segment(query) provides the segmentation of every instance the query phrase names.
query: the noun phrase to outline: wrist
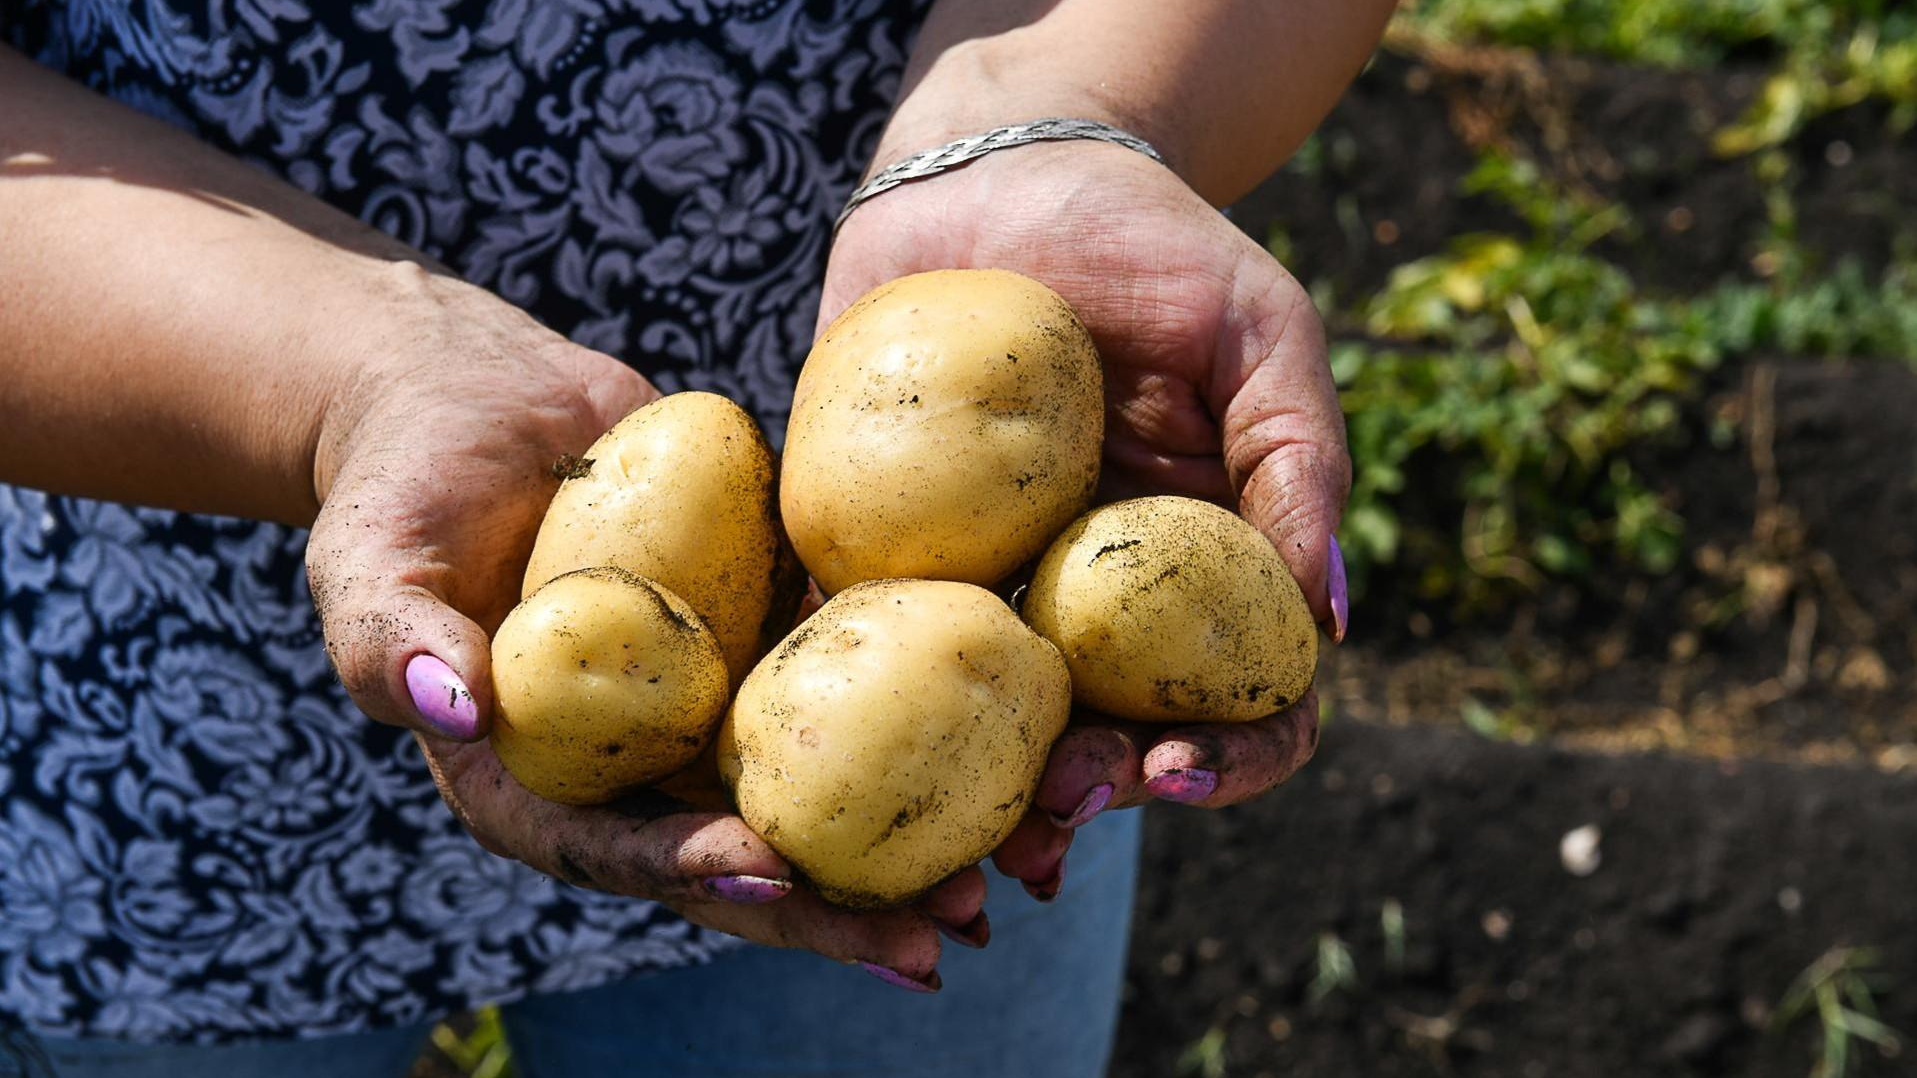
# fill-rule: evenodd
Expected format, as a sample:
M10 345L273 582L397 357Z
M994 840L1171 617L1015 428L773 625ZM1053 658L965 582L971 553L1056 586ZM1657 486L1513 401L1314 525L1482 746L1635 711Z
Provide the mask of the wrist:
M1054 75L1049 66L1029 55L1036 43L1010 32L985 41L964 41L946 48L912 76L881 137L864 178L915 153L1000 127L1054 117L1102 122L1150 142L1176 172L1182 159L1181 147L1166 144L1172 133L1161 130L1144 111L1132 108L1106 84L1083 84Z
M388 442L437 427L442 416L468 407L477 388L505 381L520 384L519 408L556 404L564 412L590 407L590 402L562 399L571 388L566 379L541 377L544 371L565 366L567 354L589 352L541 325L518 308L482 288L414 261L369 261L351 289L361 304L345 331L328 334L316 360L333 368L309 462L315 505L323 505L337 478L356 455L400 449ZM514 368L501 377L502 364Z

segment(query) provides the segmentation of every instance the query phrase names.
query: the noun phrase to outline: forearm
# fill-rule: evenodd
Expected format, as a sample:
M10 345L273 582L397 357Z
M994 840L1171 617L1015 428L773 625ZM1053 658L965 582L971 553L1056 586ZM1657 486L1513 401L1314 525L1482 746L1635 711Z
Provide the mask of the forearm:
M427 290L404 247L289 186L0 48L0 262L0 479L61 492L303 523L317 511L313 459L327 408L360 376L360 349L345 343L374 341L391 313Z
M1371 52L1395 3L1383 0L940 0L928 18L907 71L904 91L875 158L879 166L942 141L1012 122L1056 115L1102 119L1136 132L1156 145L1185 180L1214 205L1234 200L1279 166L1319 123Z

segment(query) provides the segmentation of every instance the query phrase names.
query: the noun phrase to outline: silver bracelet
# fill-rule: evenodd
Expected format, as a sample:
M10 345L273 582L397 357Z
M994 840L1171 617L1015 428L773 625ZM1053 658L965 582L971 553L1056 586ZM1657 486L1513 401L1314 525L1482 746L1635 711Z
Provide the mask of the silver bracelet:
M1168 164L1162 154L1148 142L1117 127L1097 121L1067 118L1047 118L1003 126L914 154L886 167L852 193L833 225L835 233L857 206L877 195L905 183L933 176L962 166L993 151L1043 141L1086 139L1111 143L1139 152L1162 165Z

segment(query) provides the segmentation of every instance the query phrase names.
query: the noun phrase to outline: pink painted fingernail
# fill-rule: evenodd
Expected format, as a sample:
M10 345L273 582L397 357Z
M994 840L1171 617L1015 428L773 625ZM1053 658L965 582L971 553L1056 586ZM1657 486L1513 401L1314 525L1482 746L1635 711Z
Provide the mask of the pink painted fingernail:
M949 925L944 922L935 920L936 926L942 935L964 946L976 949L983 949L989 942L991 934L990 924L985 913L982 911L962 928Z
M943 985L937 970L931 971L923 981L911 977L901 972L876 964L862 961L857 964L868 973L889 984L915 993L930 994L938 992Z
M448 737L470 741L476 736L478 720L476 704L469 689L450 666L434 655L423 653L413 657L408 663L405 673L406 683L416 710L427 724Z
M1340 644L1345 638L1349 620L1348 577L1341 547L1334 534L1330 539L1329 550L1328 581L1329 601L1332 614L1332 639Z
M1066 858L1062 855L1049 879L1038 882L1021 881L1024 888L1031 897L1042 903L1050 903L1057 898L1061 890L1066 867Z
M1072 829L1082 826L1104 810L1113 796L1114 788L1109 782L1092 787L1069 816L1063 818L1053 813L1052 820L1058 827Z
M708 891L721 900L734 903L751 905L768 903L783 897L790 892L792 885L789 880L748 875L729 875L703 878L703 884Z
M1215 771L1198 768L1173 768L1160 773L1146 782L1146 789L1159 799L1179 803L1188 803L1203 800L1215 791L1219 778Z

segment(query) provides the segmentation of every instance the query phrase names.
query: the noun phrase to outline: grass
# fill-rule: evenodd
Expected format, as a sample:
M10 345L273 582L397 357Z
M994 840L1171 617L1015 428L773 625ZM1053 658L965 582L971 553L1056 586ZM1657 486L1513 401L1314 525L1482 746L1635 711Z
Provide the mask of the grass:
M1380 924L1384 945L1384 964L1387 971L1393 974L1402 972L1405 962L1406 928L1402 903L1394 898L1386 898L1382 904L1380 914Z
M1314 1006L1320 1004L1334 994L1356 990L1358 983L1356 967L1349 948L1335 932L1322 931L1317 939L1312 978L1307 987L1307 997Z
M1824 953L1795 978L1775 1014L1772 1028L1778 1032L1812 1015L1819 1025L1819 1057L1810 1072L1811 1078L1845 1078L1861 1042L1875 1046L1887 1059L1901 1052L1901 1037L1879 1019L1874 994L1882 988L1877 974L1878 956L1874 949L1839 946Z
M461 1034L451 1023L442 1023L433 1030L431 1037L432 1044L445 1058L446 1062L467 1078L515 1078L516 1073L511 1060L511 1052L497 1008L485 1007L474 1014L475 1023L470 1033Z
M1222 1026L1214 1026L1182 1052L1175 1065L1175 1072L1182 1078L1224 1078L1227 1072L1226 1031Z

